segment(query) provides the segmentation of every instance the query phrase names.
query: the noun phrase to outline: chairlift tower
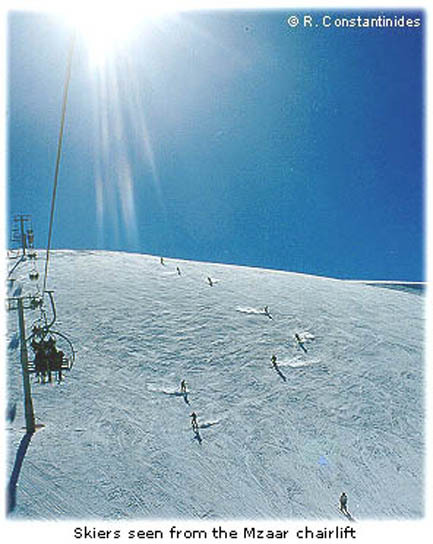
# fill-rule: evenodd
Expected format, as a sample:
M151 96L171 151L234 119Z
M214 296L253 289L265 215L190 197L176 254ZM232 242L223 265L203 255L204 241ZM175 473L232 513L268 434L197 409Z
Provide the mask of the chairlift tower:
M27 214L18 214L14 216L11 234L11 241L17 244L22 252L22 256L26 256L26 250L33 247L33 243L34 237L32 225L31 215Z
M26 432L33 434L35 431L35 420L29 373L29 366L25 322L24 309L33 309L37 303L34 296L29 295L27 296L9 297L7 300L7 310L17 310L18 314L18 318L20 339L20 358L23 382L24 398L24 406L26 425ZM20 252L19 259L9 272L8 277L10 278L14 271L22 262L26 260L26 250L33 249L34 239L34 235L31 218L30 214L18 214L13 217L11 236L11 241L17 245Z
M21 296L22 297L12 297L8 299L8 310L17 310L18 312L20 339L20 359L23 379L24 401L24 406L26 425L26 432L33 434L35 431L35 420L34 411L31 393L31 389L29 373L29 367L25 325L24 312L24 308L31 308L32 300L33 297L29 296L25 297Z
M12 275L21 263L29 259L34 261L37 257L36 252L34 249L34 233L32 225L31 215L27 214L16 214L13 218L11 233L11 240L12 244L17 245L13 249L14 252L18 251L18 253L8 257L17 261L8 272L8 278L13 282Z

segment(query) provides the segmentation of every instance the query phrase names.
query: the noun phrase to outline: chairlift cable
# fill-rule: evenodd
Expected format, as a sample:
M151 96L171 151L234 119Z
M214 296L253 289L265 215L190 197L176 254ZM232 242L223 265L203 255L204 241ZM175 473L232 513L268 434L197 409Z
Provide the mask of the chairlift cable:
M51 204L48 239L47 244L45 268L42 294L46 292L49 259L53 227L54 214L56 195L57 191L60 162L62 147L64 129L66 110L67 101L71 74L72 60L75 41L75 30L71 40L68 58L65 84L64 89L61 119L57 151L53 190Z
M14 265L8 273L8 278L9 280L11 276L15 270L19 265L19 264L25 260L25 256L23 254L20 258Z

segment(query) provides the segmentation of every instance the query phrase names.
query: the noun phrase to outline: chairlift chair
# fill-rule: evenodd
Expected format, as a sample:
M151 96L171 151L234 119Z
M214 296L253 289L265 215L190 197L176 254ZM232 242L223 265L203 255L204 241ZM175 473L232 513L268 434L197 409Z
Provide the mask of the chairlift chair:
M50 382L51 380L51 372L59 372L59 382L62 378L62 372L71 370L75 360L75 353L73 345L67 336L62 333L51 328L56 319L56 315L53 297L51 292L49 292L54 317L50 323L48 323L46 314L41 305L41 317L32 325L32 333L27 339L34 354L34 359L28 362L28 372L42 376L42 382L47 373Z
M43 329L33 336L30 346L34 354L34 358L28 362L28 373L40 375L44 378L48 373L49 381L51 381L51 372L59 372L59 382L62 378L61 375L63 371L71 371L75 358L75 353L71 342L66 336L59 332L46 329Z
M29 276L30 280L35 281L37 281L39 278L39 274L36 270L32 270L29 274Z
M29 228L27 232L27 240L28 246L29 248L33 248L34 240L34 232L32 228Z

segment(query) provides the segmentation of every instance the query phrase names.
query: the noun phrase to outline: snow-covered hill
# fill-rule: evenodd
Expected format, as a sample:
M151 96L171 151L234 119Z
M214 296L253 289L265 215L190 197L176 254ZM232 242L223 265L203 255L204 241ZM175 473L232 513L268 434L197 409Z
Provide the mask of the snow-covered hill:
M424 295L342 281L284 272L167 259L162 266L157 257L112 252L54 251L50 267L49 287L55 289L58 317L55 329L70 336L78 353L75 366L62 385L32 385L36 420L46 426L32 437L22 465L13 517L34 519L97 518L338 518L336 506L341 490L347 491L349 508L356 518L415 518L423 515L424 411ZM22 435L23 412L16 311L9 314L9 402L18 409L9 431L8 476L12 470ZM192 432L189 415L194 410L198 415L200 439ZM184 378L190 391L187 400L175 394ZM27 269L24 265L16 278L28 289ZM294 333L304 334L306 353L294 340ZM26 311L28 326L38 317L38 311ZM277 355L278 371L271 367L271 355ZM262 312L267 304L273 320Z

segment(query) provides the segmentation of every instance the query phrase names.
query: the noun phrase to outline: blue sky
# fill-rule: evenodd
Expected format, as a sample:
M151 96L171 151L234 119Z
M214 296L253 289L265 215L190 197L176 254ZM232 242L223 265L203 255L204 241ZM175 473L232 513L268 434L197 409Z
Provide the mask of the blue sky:
M286 21L292 11L239 11L182 13L138 25L127 48L111 59L103 72L89 66L84 40L78 36L74 53L52 247L125 250L173 257L282 269L343 278L423 281L424 220L423 215L423 167L424 80L423 28L390 29L290 28ZM11 12L9 18L8 137L8 172L9 214L32 213L38 247L46 245L63 88L72 27L58 17L35 13ZM351 12L331 12L335 17L352 16ZM411 17L423 17L422 13L404 12ZM360 12L371 17L381 12Z

